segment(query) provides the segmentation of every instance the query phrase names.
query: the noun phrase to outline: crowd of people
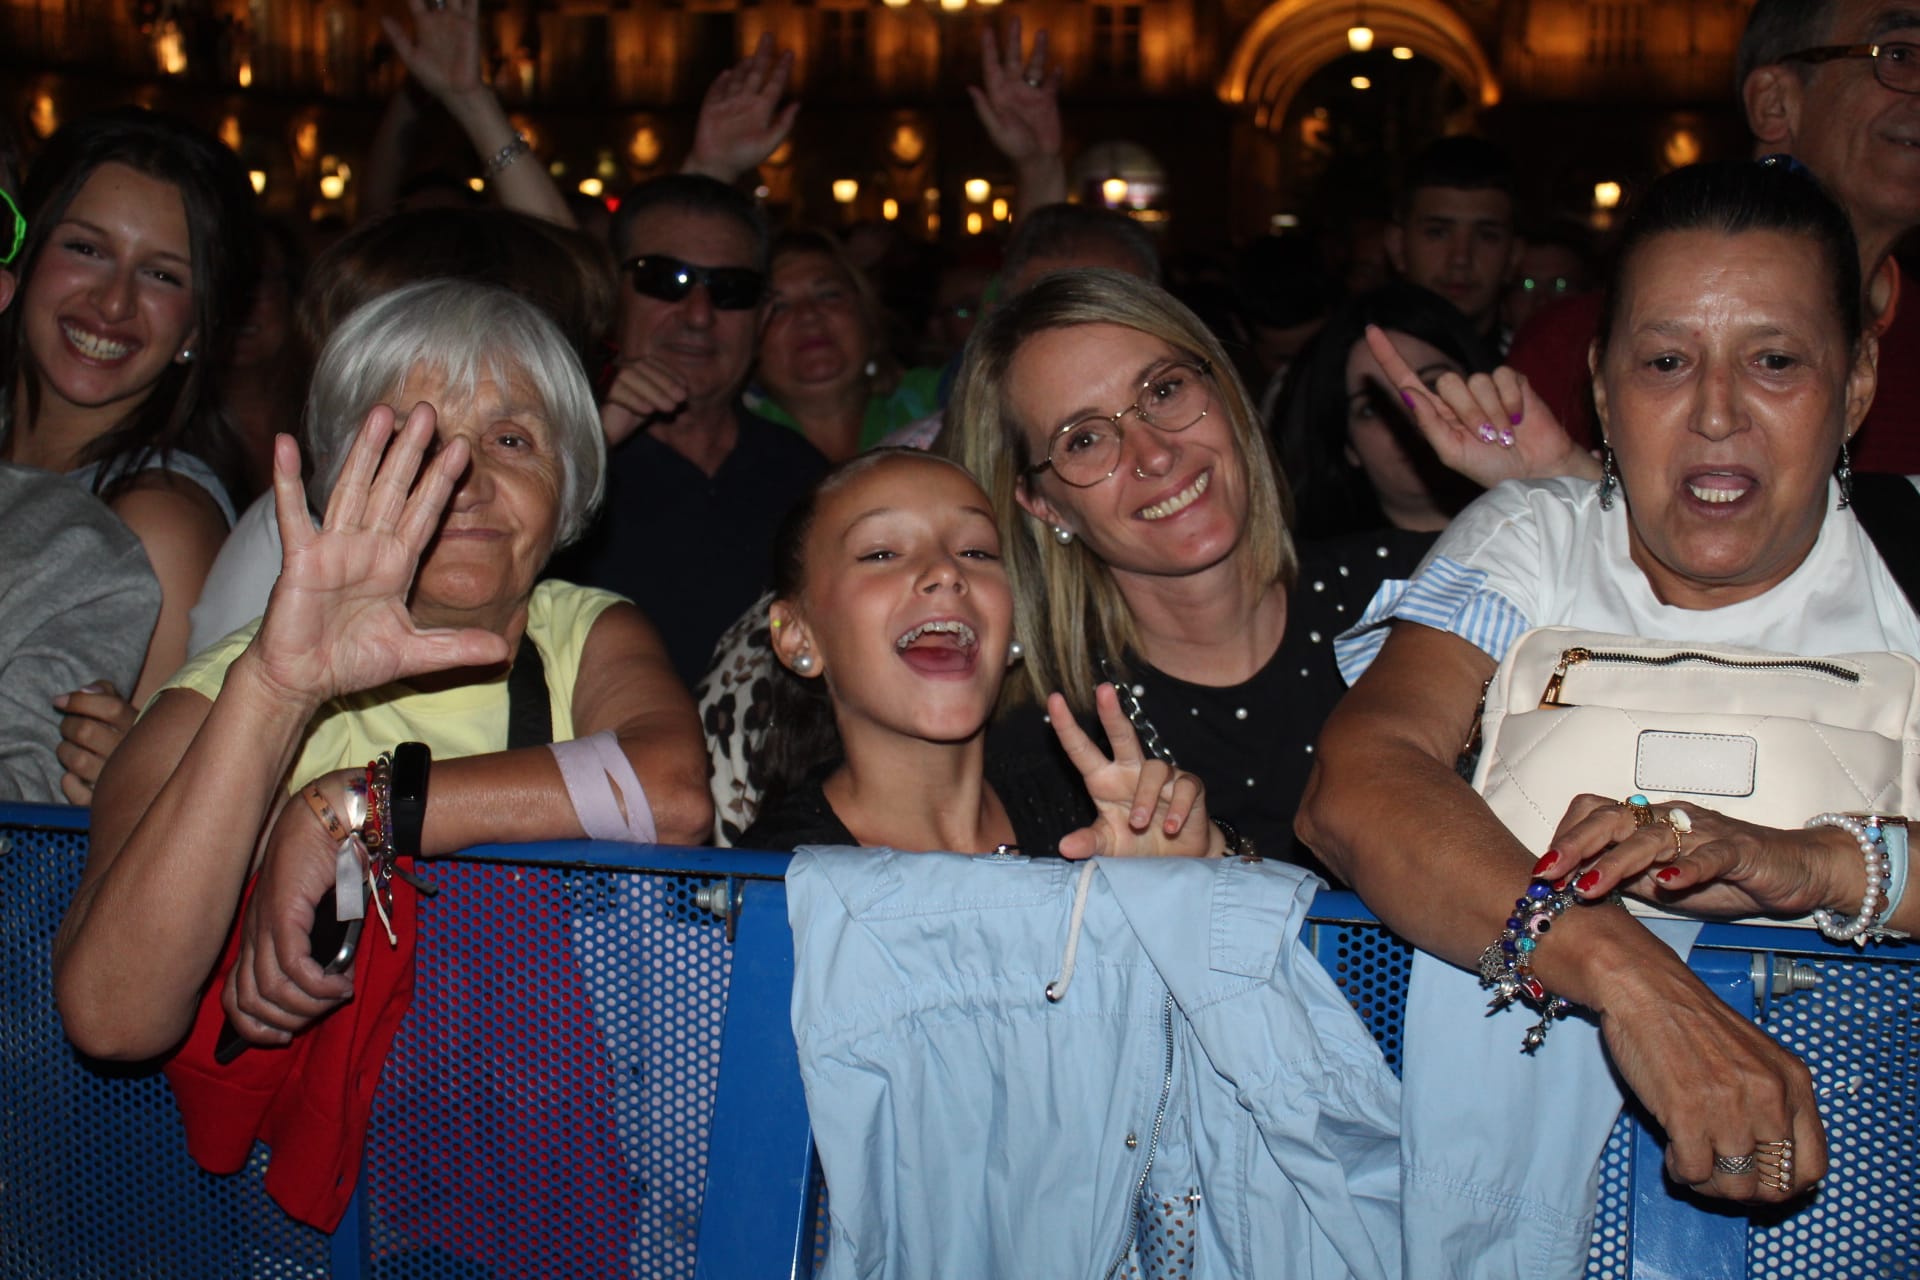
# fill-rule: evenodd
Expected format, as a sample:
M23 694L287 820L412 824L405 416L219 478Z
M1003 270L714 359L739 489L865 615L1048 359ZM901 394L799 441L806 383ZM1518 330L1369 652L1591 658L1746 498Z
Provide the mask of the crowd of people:
M321 919L402 910L413 863L482 842L590 837L776 849L827 844L1048 857L1267 857L1350 887L1420 952L1438 1001L1408 1027L1406 1242L1473 1274L1492 1238L1554 1275L1586 1248L1488 1207L1548 1202L1576 1220L1612 1116L1630 1095L1660 1123L1673 1179L1711 1197L1781 1203L1806 1194L1827 1164L1807 1068L1689 973L1676 940L1620 906L1621 895L1696 919L1819 914L1864 938L1920 928L1894 814L1781 828L1688 800L1657 806L1570 791L1548 848L1525 844L1466 779L1483 694L1522 634L1543 626L1794 654L1920 653L1920 625L1897 549L1868 532L1869 506L1911 520L1920 495L1868 477L1920 473L1920 322L1895 245L1920 222L1920 26L1884 2L1759 0L1741 48L1740 96L1757 158L1677 169L1644 190L1604 259L1580 231L1527 220L1509 157L1480 137L1443 137L1411 160L1375 262L1360 238L1269 237L1225 259L1167 260L1139 222L1066 199L1055 68L1015 21L983 42L978 117L1019 176L1018 216L998 261L931 261L885 233L773 227L739 181L789 136L788 59L766 41L708 92L685 168L624 193L610 221L561 197L480 76L477 0L447 0L388 32L416 87L382 124L378 209L309 260L302 238L260 217L235 156L192 126L133 108L73 120L29 158L1 153L0 423L0 797L91 805L90 857L54 952L64 1027L84 1053L131 1061L297 1041L371 979L309 953ZM1449 1032L1484 978L1561 1022L1556 1073L1489 1091L1486 1065ZM467 132L499 207L395 181L424 94ZM1554 1113L1553 1169L1508 1144ZM1500 1112L1463 1124L1466 1089ZM336 889L364 868L364 904Z

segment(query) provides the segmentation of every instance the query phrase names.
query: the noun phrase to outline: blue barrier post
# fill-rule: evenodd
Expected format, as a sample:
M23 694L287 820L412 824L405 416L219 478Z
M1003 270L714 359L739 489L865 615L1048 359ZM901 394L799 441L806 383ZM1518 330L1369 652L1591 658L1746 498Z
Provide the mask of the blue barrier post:
M1664 1148L1659 1138L1643 1124L1635 1127L1630 1201L1632 1249L1628 1280L1740 1280L1747 1275L1748 1218L1737 1205L1724 1208L1696 1196L1680 1194L1664 1173ZM1751 1016L1757 1011L1748 953L1698 949L1688 962L1696 974L1734 1009Z
M794 962L783 881L745 881L737 884L739 925L734 941L717 1102L708 1143L708 1173L699 1236L696 1276L703 1280L729 1280L733 1277L810 1275L813 1241L812 1196L807 1194L813 1157L810 1131L789 1014Z

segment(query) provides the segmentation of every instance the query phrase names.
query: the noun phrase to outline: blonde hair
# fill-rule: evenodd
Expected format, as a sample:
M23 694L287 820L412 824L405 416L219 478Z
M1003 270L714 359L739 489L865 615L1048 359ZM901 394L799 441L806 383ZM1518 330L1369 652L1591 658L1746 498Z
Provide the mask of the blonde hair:
M1163 289L1127 273L1106 269L1083 269L1052 274L987 317L971 335L949 405L939 449L971 470L991 501L1002 533L1005 563L1016 605L1015 631L1025 642L1024 680L1008 680L1003 703L1040 699L1057 688L1077 711L1091 709L1102 657L1124 678L1124 656L1138 644L1133 617L1108 567L1080 539L1063 546L1044 523L1028 514L1017 501L1033 459L1024 424L1016 419L1008 399L1008 373L1015 356L1028 339L1041 332L1092 324L1117 324L1162 340L1177 351L1205 358L1211 365L1216 404L1223 410L1248 481L1247 525L1239 555L1250 585L1292 584L1297 569L1288 489L1254 405L1219 342L1193 313Z

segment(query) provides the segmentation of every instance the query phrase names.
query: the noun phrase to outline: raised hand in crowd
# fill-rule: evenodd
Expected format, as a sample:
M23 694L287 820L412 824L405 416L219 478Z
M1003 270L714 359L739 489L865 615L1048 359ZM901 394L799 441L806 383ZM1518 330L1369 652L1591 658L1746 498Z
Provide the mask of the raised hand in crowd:
M61 791L69 803L84 806L92 804L93 790L103 766L133 726L138 714L132 702L120 696L108 681L97 681L53 699L55 707L64 712L60 725L61 742L54 753L65 771L60 781Z
M419 628L408 613L407 596L418 565L469 458L465 438L452 437L427 461L437 419L433 407L417 404L396 433L394 411L381 404L369 414L350 451L318 530L308 515L297 449L289 436L276 440L274 483L276 513L283 546L283 566L254 645L266 681L308 706L426 672L507 662L507 641L486 629Z
M577 223L544 165L527 161L527 148L484 76L480 0L408 0L413 30L386 16L381 19L382 28L415 83L440 103L465 133L485 167L484 177L502 206L571 228ZM417 120L412 103L404 91L395 95L375 137L363 201L375 215L391 207L405 163L406 146Z
M1063 74L1059 64L1049 68L1047 56L1048 36L1044 29L1036 32L1029 52L1024 47L1020 18L1014 17L1007 24L1004 44L989 26L981 32L982 85L967 87L975 110L996 147L1014 163L1017 172L1019 205L1022 212L1067 199L1067 188L1058 94Z
M1599 480L1601 464L1575 443L1523 375L1506 366L1467 378L1451 372L1442 374L1430 390L1380 327L1367 326L1366 344L1409 410L1415 424L1446 466L1488 488L1508 479L1533 479L1564 475Z
M1102 683L1095 691L1096 708L1114 755L1110 759L1081 728L1060 693L1048 695L1049 722L1072 763L1080 773L1096 811L1095 822L1060 839L1058 850L1064 858L1160 856L1221 856L1226 850L1224 835L1208 818L1204 785L1198 777L1145 754L1111 684Z
M794 63L793 51L776 52L772 34L762 34L752 54L717 77L704 96L696 124L694 146L681 172L703 174L730 184L767 159L788 138L799 110L799 102L782 104Z

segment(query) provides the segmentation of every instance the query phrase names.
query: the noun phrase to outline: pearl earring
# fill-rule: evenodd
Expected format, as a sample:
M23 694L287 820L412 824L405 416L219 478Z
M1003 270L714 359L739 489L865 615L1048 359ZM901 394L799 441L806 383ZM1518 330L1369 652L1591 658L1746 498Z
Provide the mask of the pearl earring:
M810 652L802 651L791 662L792 669L798 674L804 677L812 674L816 666L816 660Z
M876 377L879 371L879 366L877 360L870 358L865 364L863 372L865 377L870 379Z
M1024 646L1018 639L1014 639L1009 643L1008 654L1009 665L1021 661L1024 657Z
M1052 526L1052 533L1057 542L1063 546L1070 544L1075 536L1072 530L1058 526Z
M178 359L180 363L191 363L195 354L192 348L188 347L182 349L179 354Z

